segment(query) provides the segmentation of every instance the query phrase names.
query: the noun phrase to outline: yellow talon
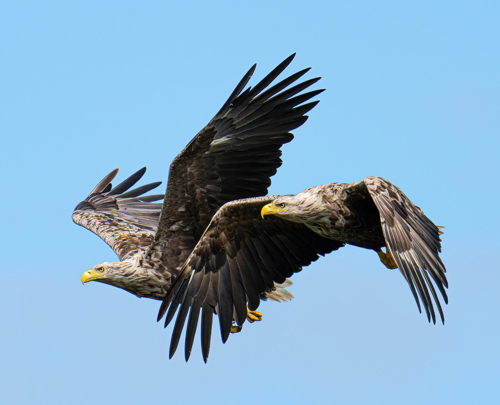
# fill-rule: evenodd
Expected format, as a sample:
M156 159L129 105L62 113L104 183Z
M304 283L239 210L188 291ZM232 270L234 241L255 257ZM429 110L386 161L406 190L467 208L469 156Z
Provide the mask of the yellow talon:
M257 311L250 311L247 306L247 320L251 323L262 320L262 313L261 313ZM241 332L242 329L243 328L235 323L231 326L231 333L237 333Z
M248 322L253 323L256 321L262 321L262 313L258 311L250 311L247 306L247 318ZM233 325L231 325L231 333L236 333L241 332L242 327L237 324L233 321Z
M257 311L250 311L247 307L247 320L251 323L255 322L256 321L261 321L263 314Z
M389 269L394 269L398 268L398 267L392 256L389 251L388 249L386 254L382 250L378 250L380 251L377 251L379 257L382 263Z

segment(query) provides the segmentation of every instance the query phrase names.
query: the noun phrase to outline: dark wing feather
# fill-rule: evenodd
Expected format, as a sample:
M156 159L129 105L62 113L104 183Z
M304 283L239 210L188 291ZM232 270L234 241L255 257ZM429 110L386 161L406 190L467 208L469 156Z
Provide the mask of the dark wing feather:
M124 260L149 247L153 241L157 229L162 203L153 203L152 201L162 200L163 196L155 195L143 196L143 194L159 186L161 182L152 183L130 190L145 173L145 167L128 178L116 187L112 188L111 182L118 172L117 168L109 174L95 187L87 198L76 206L72 216L74 222L88 229L103 239L114 251L118 256L120 260Z
M245 75L221 109L206 126L189 143L186 147L171 163L167 189L156 240L162 247L164 263L168 269L180 268L189 255L218 209L227 202L239 199L266 195L273 176L281 165L281 146L294 138L290 131L302 125L308 118L305 114L319 102L304 103L324 90L318 90L300 93L320 79L311 79L290 87L310 69L305 69L292 75L269 88L271 84L293 60L293 54L280 64L254 87L250 87L243 91L255 70L255 64Z
M172 301L173 311L177 309L177 300L187 279L188 283L174 328L169 356L174 355L190 306L191 311L186 334L186 361L190 355L196 329L200 308L203 308L201 335L203 359L207 360L210 344L212 315L215 311L218 315L223 343L228 339L233 319L241 326L246 320L246 304L252 309L257 309L261 294L274 290L276 283L281 283L320 256L342 247L342 243L321 237L304 225L284 220L273 215L263 220L260 215L261 208L278 196L268 196L235 201L226 204L217 212L204 234L187 260L161 306L158 321L163 316Z
M446 276L446 269L439 256L441 251L440 230L430 219L426 217L419 207L415 206L405 194L395 185L380 177L371 176L362 180L379 211L382 228L387 247L408 283L420 310L419 295L430 322L436 320L431 294L436 304L443 323L444 317L439 299L428 275L430 275L443 296L444 302L449 303L444 287L448 287Z

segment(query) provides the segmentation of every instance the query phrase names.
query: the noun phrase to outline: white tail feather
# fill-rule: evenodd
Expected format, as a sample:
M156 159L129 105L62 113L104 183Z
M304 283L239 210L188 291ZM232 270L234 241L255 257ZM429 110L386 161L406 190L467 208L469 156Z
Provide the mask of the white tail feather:
M289 302L294 298L293 294L286 290L285 287L290 287L293 283L290 279L286 279L284 283L280 284L275 284L275 290L268 292L264 293L264 298L277 302Z

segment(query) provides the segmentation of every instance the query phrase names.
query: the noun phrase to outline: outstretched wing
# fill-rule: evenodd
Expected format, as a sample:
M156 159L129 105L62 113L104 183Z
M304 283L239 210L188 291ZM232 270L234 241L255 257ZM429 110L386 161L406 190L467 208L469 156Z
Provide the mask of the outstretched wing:
M154 239L159 220L162 203L152 203L163 199L163 195L153 195L145 196L142 195L159 186L162 182L156 182L129 190L145 174L145 166L113 189L111 182L119 171L116 169L106 176L92 191L87 198L76 206L72 216L74 222L86 228L96 234L108 244L118 256L120 260L129 258L150 246Z
M202 309L201 330L202 354L206 363L209 353L213 313L218 314L223 343L227 340L233 319L241 326L246 321L247 305L252 310L258 309L260 301L260 295L275 288L275 283L282 283L293 274L325 254L341 247L343 243L323 238L305 226L273 216L263 220L260 214L262 207L274 200L278 196L271 196L236 201L225 204L217 213L184 265L179 275L162 304L158 316L159 321L169 308L165 325L169 323L180 305L173 332L170 349L170 358L175 352L189 311L189 316L186 334L185 355L187 361L190 355L201 309Z
M206 127L200 131L171 163L167 190L156 240L162 243L164 263L169 269L180 267L191 252L215 213L224 203L239 199L266 195L271 182L270 178L282 164L280 147L294 138L290 131L302 125L308 118L305 114L320 101L302 104L324 90L317 90L297 95L320 79L314 78L289 87L310 69L305 69L287 78L265 90L290 63L295 56L291 55L254 87L243 91L255 70L256 64L245 75L223 106Z
M449 303L444 287L448 287L448 283L445 275L446 269L439 256L441 250L440 235L441 231L430 219L426 217L419 207L415 206L410 200L397 186L382 178L371 175L363 180L369 192L379 211L382 228L387 247L395 260L398 267L408 283L421 312L417 291L423 304L429 321L437 322L429 289L438 308L443 323L444 325L444 315L437 295L429 276L430 275L443 296L444 302Z

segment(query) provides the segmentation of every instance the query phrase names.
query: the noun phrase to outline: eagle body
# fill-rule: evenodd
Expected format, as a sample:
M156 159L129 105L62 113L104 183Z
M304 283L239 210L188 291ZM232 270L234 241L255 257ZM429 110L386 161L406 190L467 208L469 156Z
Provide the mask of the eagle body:
M167 188L165 194L147 195L149 191L159 186L159 182L133 187L144 175L146 168L140 170L113 188L111 182L118 173L117 169L108 174L75 209L72 216L73 221L101 237L117 255L120 261L99 263L82 275L82 282L96 281L123 289L139 297L162 300L180 273L184 263L200 239L217 210L229 201L266 195L273 176L281 165L281 147L293 139L292 131L308 121L307 113L320 101L308 101L324 90L304 91L321 78L298 81L310 68L303 69L277 82L274 81L290 64L295 55L291 55L281 63L253 87L246 87L255 70L256 64L246 73L222 107L209 122L170 163ZM259 292L259 297L281 300L288 300L293 296L275 283L267 285L265 290Z
M431 297L432 295L444 324L444 317L440 303L431 279L438 288L446 304L448 299L444 287L448 287L445 267L439 256L441 250L440 227L436 226L396 185L380 177L370 176L360 182L352 183L333 183L310 188L291 196L279 196L261 210L261 215L274 215L282 219L303 224L322 237L344 243L375 250L381 258L386 255L379 249L386 246L390 263L384 262L389 268L399 268L408 283L420 310L419 296L422 301L429 320L435 323L436 319Z
M259 306L259 292L264 291L275 283L280 283L324 255L349 244L376 251L387 268L398 268L408 284L419 309L422 303L429 322L436 322L435 304L444 323L444 316L435 285L447 304L447 287L446 270L439 256L441 249L439 228L394 184L380 177L370 176L361 181L353 183L333 183L309 188L295 195L270 196L244 199L227 203L218 210L185 263L160 307L159 319L166 315L166 326L177 316L172 334L170 357L176 352L183 327L187 322L185 351L186 361L190 355L198 319L201 315L201 331L202 351L205 362L208 357L213 309L216 308L223 341L227 340L233 319L240 327L244 322L245 305L254 310ZM386 246L387 254L380 250Z

